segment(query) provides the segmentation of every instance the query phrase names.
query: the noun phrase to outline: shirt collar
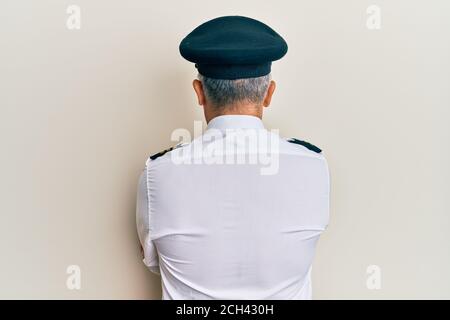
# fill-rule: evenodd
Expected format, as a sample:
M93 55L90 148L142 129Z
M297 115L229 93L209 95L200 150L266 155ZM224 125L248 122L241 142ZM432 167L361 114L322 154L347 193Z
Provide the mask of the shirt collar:
M247 115L222 115L211 119L207 126L207 129L239 129L237 128L245 129L250 128L259 129L263 129L264 125L261 119L255 116Z

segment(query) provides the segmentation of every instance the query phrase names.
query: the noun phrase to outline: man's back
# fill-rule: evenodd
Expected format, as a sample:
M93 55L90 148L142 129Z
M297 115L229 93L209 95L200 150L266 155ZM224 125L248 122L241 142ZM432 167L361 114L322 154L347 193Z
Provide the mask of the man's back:
M310 271L317 240L328 223L329 215L329 177L326 161L322 154L310 150L302 145L291 143L264 129L260 119L252 116L219 116L211 120L204 135L191 143L148 161L140 184L141 199L138 203L138 214L141 242L145 243L145 262L149 267L157 268L158 264L162 279L163 299L311 299ZM269 155L277 164L276 170L263 175L265 164L248 160L253 155L255 159ZM244 143L255 131L259 144ZM272 141L271 148L266 148L260 141ZM200 145L203 151L201 158L196 151ZM229 159L236 158L246 159L238 163ZM226 158L231 153L236 156Z

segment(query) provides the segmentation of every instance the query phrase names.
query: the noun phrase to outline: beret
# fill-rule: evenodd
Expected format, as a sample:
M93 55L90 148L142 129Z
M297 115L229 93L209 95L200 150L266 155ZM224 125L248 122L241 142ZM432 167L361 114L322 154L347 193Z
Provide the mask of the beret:
M219 79L235 79L259 77L270 73L272 61L278 60L286 54L288 47L284 39L270 27L257 20L241 16L224 16L206 22L197 27L182 40L179 46L180 54L187 60L194 63L199 73L204 76Z

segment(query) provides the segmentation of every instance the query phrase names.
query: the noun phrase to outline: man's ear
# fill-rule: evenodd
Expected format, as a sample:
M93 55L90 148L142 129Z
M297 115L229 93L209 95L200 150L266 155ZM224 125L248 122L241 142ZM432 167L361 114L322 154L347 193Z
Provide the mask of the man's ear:
M193 87L198 99L198 104L200 105L204 105L206 100L205 97L202 84L200 80L195 79L194 81L193 79Z
M271 80L269 85L266 96L264 99L263 104L264 107L268 107L270 105L272 97L276 87L276 85L275 81Z

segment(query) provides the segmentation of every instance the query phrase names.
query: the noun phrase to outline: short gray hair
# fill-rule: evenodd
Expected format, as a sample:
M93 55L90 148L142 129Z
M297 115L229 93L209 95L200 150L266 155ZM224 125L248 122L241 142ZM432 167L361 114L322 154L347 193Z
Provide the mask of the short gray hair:
M202 83L204 92L207 99L215 108L222 108L229 105L233 105L239 102L243 102L259 104L263 102L269 86L271 78L270 74L261 77L230 80L209 78L199 74L198 78Z

